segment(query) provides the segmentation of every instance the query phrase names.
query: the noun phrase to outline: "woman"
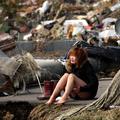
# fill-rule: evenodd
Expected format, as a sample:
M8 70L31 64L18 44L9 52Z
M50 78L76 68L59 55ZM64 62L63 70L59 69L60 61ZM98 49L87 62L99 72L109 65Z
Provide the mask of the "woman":
M68 59L66 63L66 72L61 78L58 82L50 98L47 102L46 104L50 105L51 104L54 102L55 102L56 97L59 95L62 90L64 90L64 92L60 100L58 100L56 104L62 104L66 102L69 97L69 96L74 99L90 99L94 98L97 92L98 86L98 80L96 76L92 66L91 65L88 60L87 54L85 50L83 48L75 47L70 50L67 56Z

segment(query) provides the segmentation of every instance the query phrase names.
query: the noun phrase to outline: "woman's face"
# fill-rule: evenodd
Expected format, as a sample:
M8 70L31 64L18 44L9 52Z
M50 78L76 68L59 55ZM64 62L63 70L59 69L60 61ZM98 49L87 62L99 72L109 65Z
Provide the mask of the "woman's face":
M76 62L76 57L72 55L69 57L71 64L75 64Z

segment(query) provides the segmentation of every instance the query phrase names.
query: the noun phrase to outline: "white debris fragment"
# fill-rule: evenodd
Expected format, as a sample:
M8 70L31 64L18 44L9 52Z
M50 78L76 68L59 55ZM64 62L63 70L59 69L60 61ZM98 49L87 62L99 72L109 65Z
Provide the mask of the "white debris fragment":
M112 105L110 107L111 109L116 108L120 108L120 106Z
M74 27L74 31L73 35L74 35L79 32L82 31L80 32L84 32L83 27L87 27L89 25L86 20L82 19L80 20L66 20L64 23L64 32L66 35L69 25L75 26Z
M110 10L113 11L114 11L120 8L120 3L117 3L111 7Z
M114 29L112 30L105 30L99 33L99 38L106 38L111 37L118 36L116 33Z
M27 41L32 37L32 33L30 33L28 34L23 36L23 40Z
M120 40L117 41L117 42L120 47Z
M44 15L46 11L50 8L51 4L52 3L48 0L46 0L45 2L44 0L42 7L39 7L38 10L37 8L35 12L39 12L40 15Z
M116 22L117 19L116 18L112 18L108 17L110 18L106 18L102 20L102 22L104 25L104 27L108 26L110 23L115 22Z
M43 28L43 25L40 24L36 26L35 30L37 30L37 31Z
M61 98L61 96L58 96L55 101L59 101Z

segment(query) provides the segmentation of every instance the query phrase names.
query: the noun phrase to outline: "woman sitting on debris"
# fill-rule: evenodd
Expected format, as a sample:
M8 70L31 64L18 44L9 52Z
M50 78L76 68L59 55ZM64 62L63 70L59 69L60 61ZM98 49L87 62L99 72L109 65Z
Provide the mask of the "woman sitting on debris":
M67 71L61 78L58 82L50 98L47 102L46 104L50 105L51 104L54 102L62 90L64 90L64 92L61 98L55 103L58 104L62 104L66 102L69 97L69 96L74 99L80 100L87 99L93 99L96 95L98 88L98 80L96 76L92 66L91 65L88 60L87 54L84 48L75 47L70 50L67 56L68 59L66 63L66 69Z

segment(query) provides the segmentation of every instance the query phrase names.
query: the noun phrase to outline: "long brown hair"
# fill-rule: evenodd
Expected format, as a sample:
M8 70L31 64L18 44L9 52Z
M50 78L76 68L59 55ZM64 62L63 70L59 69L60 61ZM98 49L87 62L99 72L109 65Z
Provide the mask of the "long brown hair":
M76 64L79 69L83 63L84 64L86 62L88 57L87 54L86 50L83 48L75 47L69 50L71 51L68 52L67 59L68 59L66 64L66 68L69 73L72 69L72 65L69 59L70 56L72 55L76 57Z

